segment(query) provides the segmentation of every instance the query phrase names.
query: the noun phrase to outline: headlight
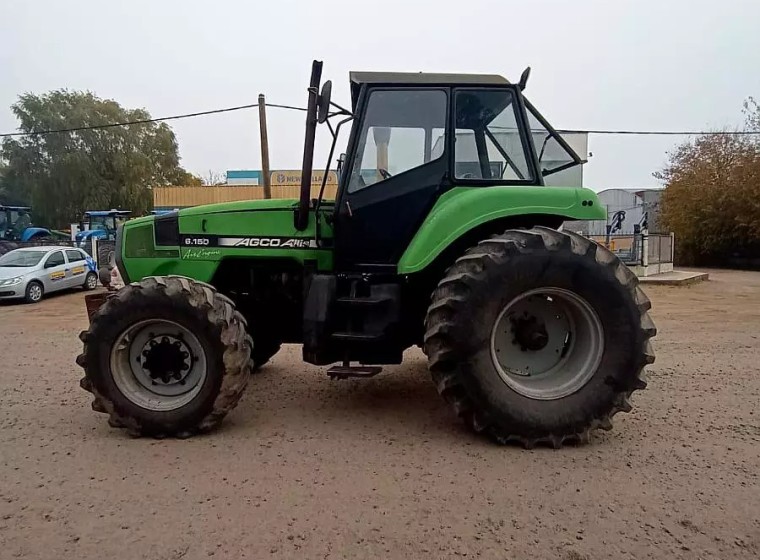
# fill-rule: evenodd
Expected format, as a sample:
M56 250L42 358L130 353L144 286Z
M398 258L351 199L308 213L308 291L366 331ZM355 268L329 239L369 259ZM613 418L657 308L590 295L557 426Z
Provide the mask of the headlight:
M19 284L22 280L21 276L17 277L11 278L8 279L0 280L0 286L11 286Z

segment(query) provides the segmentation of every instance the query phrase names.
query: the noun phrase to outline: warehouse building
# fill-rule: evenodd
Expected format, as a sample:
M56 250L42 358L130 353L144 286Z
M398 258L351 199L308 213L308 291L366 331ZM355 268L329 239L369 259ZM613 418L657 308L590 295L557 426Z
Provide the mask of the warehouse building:
M660 215L660 199L664 189L658 188L647 188L643 189L607 189L598 193L601 203L607 208L607 221L578 221L567 224L568 229L592 236L606 236L608 225L612 234L629 235L645 229L651 232L663 232Z

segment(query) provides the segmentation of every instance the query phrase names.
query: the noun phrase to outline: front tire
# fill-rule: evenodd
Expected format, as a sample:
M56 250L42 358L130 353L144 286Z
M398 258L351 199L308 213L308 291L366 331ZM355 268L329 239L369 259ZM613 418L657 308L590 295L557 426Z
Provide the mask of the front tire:
M38 303L43 298L44 294L44 289L43 285L39 282L35 281L30 281L27 286L25 292L25 302L31 304Z
M77 362L86 371L80 386L94 395L92 409L109 414L111 426L125 428L133 435L184 437L214 428L237 404L247 383L250 372L251 340L247 333L245 320L227 297L216 292L213 287L184 277L151 277L124 287L106 301L92 318L90 328L79 335L85 347Z
M559 448L565 441L586 441L596 428L610 429L613 414L631 411L629 399L634 391L646 387L642 368L655 360L649 339L657 332L648 314L651 304L639 287L637 277L608 250L579 235L541 227L526 231L508 231L468 250L448 271L435 290L426 320L425 350L438 391L476 432L484 432L500 444L515 440L528 448L542 442Z

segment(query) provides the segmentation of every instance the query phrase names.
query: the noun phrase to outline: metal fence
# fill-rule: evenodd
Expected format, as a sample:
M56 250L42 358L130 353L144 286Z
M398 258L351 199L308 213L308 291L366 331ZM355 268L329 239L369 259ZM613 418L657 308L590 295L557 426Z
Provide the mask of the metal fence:
M641 265L643 262L643 240L641 234L614 234L607 236L591 236L591 239L610 250L627 265Z
M647 264L656 264L673 262L673 237L669 234L646 234L647 243Z
M674 254L674 240L671 234L649 233L643 234L608 235L590 236L591 239L604 246L614 253L626 264L630 266L647 266L655 264L672 263Z

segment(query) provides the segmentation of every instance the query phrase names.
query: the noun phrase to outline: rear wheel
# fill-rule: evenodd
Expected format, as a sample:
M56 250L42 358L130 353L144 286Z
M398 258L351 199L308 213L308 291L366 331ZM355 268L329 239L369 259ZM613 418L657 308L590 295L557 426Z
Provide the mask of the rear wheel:
M543 442L558 447L567 440L587 440L593 429L611 429L610 419L615 413L632 409L628 399L635 390L644 388L643 367L655 360L649 340L656 332L648 313L650 302L638 287L637 277L610 252L583 237L546 228L537 228L527 231L510 231L474 246L451 267L435 291L426 320L425 349L438 390L470 426L500 442L517 441L528 447Z
M110 425L125 428L134 435L169 436L186 436L215 427L238 402L247 383L250 371L251 340L246 331L246 322L227 297L217 293L212 287L186 278L169 276L148 278L125 287L109 298L93 317L89 329L81 334L85 349L76 362L86 370L80 386L94 394L93 409L110 415Z
M87 274L83 287L86 290L93 290L97 287L98 279L98 275L90 270Z

